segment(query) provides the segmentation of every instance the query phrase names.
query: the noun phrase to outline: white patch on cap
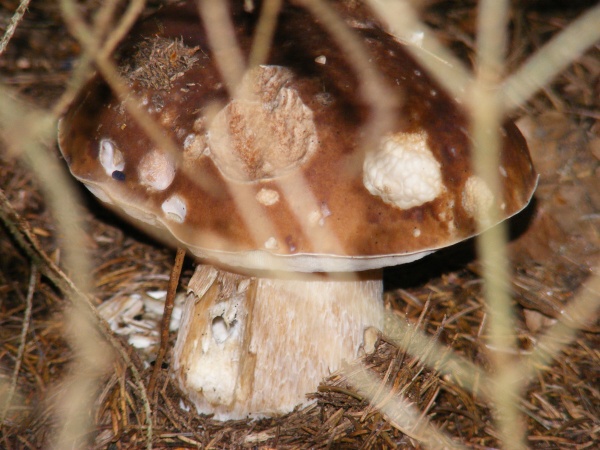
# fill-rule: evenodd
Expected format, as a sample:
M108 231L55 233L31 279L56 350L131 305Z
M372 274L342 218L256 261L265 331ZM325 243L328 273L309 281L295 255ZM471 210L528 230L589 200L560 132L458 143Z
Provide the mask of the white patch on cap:
M499 166L499 171L502 176L502 177L507 178L508 175L506 170L503 166Z
M98 156L100 163L108 176L112 176L114 171L123 171L125 164L122 152L116 148L115 144L110 139L101 139L99 146L99 152Z
M494 202L494 196L487 184L482 178L474 175L467 179L462 195L462 205L469 216L473 217L480 216L479 218L485 223L485 215L488 213Z
M173 195L162 203L161 207L168 219L178 223L183 223L186 217L187 211L187 206L185 200L178 195Z
M418 228L414 228L412 233L414 237L419 237L421 234L421 230Z
M370 193L379 197L385 202L406 210L433 200L442 192L443 188L440 164L435 158L427 145L427 136L425 132L413 133L404 133L400 132L383 139L378 150L367 153L363 166L363 181L364 185Z
M264 247L269 250L276 250L280 247L279 246L276 239L274 237L270 237L264 244Z
M271 206L275 204L279 201L280 196L278 192L272 189L262 188L256 195L256 200L261 204L265 206Z
M156 150L154 150L144 156L140 162L138 168L138 174L142 184L153 189L161 191L164 190L170 186L175 176L176 171L174 161L166 154Z

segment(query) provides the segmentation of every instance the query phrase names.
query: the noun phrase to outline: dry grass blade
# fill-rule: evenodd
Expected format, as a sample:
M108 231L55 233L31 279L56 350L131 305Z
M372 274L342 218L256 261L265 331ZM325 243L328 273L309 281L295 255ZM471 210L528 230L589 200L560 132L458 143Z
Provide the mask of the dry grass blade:
M246 71L247 64L236 41L228 9L227 3L219 0L199 0L199 6L200 14L204 21L210 43L222 76L231 95L235 96L239 87L243 76Z
M572 23L549 43L537 52L517 71L505 81L502 90L505 98L503 108L508 112L523 105L527 101L537 92L581 54L600 39L600 31L597 26L600 21L600 5L596 7L586 13Z
M477 237L478 251L484 267L485 292L490 321L490 341L495 347L490 356L494 362L492 400L496 410L496 418L502 442L510 449L525 449L524 434L516 397L520 391L519 378L512 379L507 376L506 368L510 366L510 350L516 348L515 321L508 288L509 268L506 247L508 238L507 225L503 223ZM474 71L476 76L474 83L472 101L469 108L472 120L472 132L475 149L473 163L479 176L485 179L495 198L501 196L501 175L497 167L501 167L499 128L504 118L496 92L501 81L507 42L506 29L508 14L508 2L482 0L479 5L477 35L477 51ZM484 216L478 217L483 230L486 222L496 223L501 213L500 208L493 208Z
M40 182L47 187L47 200L57 213L59 224L65 235L70 235L70 240L65 249L65 261L68 267L82 270L74 272L74 285L80 286L85 290L88 285L87 274L87 259L78 250L83 240L81 229L77 227L79 222L77 214L78 209L74 195L68 184L46 151L38 144L39 140L46 140L53 135L54 119L38 111L29 111L21 104L7 99L0 109L0 116L4 125L16 119L37 117L39 125L32 135L17 137L11 136L13 145L21 151L30 165L39 175ZM54 445L61 447L81 444L84 438L81 434L91 426L87 417L81 415L80 411L88 405L96 381L104 369L103 350L98 348L97 343L91 335L78 339L77 356L71 386L66 392L65 398L70 400L58 414L63 424L72 423L79 432L73 432L71 428L64 426L58 431ZM89 305L82 304L81 297L73 297L73 318L83 329L92 328ZM9 208L6 198L2 195L3 207ZM38 255L36 260L40 263L43 258ZM13 233L20 229L14 224ZM12 210L3 214L15 214Z
M257 65L264 64L267 60L270 48L272 44L273 36L275 32L278 14L282 6L282 0L267 0L263 2L261 14L257 25L252 49L249 56L249 67L253 67Z
M553 359L557 358L566 345L574 339L581 328L593 321L597 317L600 306L600 267L597 267L594 274L582 287L578 294L563 311L561 320L540 337L535 351L514 371L525 377L532 378L536 369L547 364Z
M300 3L310 11L320 21L347 58L359 79L362 98L372 111L372 116L364 127L365 138L362 144L365 151L375 147L375 143L379 137L389 131L394 115L393 111L396 105L396 98L389 89L379 73L375 69L364 46L345 23L327 3L321 0L301 0Z
M2 405L0 405L0 421L5 421L8 417L8 411L12 404L15 394L19 374L23 360L23 357L27 340L27 335L29 330L33 305L33 297L39 278L39 274L36 266L32 264L29 284L27 294L25 301L26 305L21 332L19 345L17 353L15 365L8 390L5 394Z
M2 191L0 191L0 217L21 248L39 269L40 273L49 278L75 305L79 305L72 317L73 323L79 326L84 330L90 330L90 340L95 343L92 332L95 327L99 328L102 334L102 339L108 340L112 346L126 363L136 382L136 386L146 408L145 412L148 418L152 417L145 387L141 380L140 372L131 359L129 351L113 334L103 319L99 316L93 303L80 289L40 248L38 243L28 225L16 212ZM86 358L93 358L94 362L89 364L83 379L85 383L94 379L96 375L90 371L90 367L103 372L107 362L102 357L106 350L92 344L92 351L87 354ZM55 443L56 447L62 447L68 442L80 442L84 435L72 436L67 428L63 436L59 436ZM93 386L85 384L76 392L84 401ZM70 404L75 406L73 414L79 414L85 407L78 402L74 401ZM148 421L148 445L151 445L152 433L152 423ZM86 430L85 426L81 424L78 431ZM75 332L76 337L81 343L81 337ZM84 344L91 344L84 340ZM73 419L67 417L65 421Z

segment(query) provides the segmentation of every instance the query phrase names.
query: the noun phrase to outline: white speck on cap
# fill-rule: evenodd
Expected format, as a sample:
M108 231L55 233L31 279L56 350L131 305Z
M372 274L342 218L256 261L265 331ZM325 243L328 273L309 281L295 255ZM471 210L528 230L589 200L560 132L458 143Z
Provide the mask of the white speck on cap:
M261 204L265 206L271 206L277 203L280 197L278 192L272 189L262 188L256 195L256 200Z
M456 230L454 219L455 221L454 213L455 201L450 199L447 203L440 208L440 212L437 215L438 219L447 226L448 232L453 236Z
M140 162L138 168L138 174L142 184L155 190L162 191L169 187L173 180L176 172L174 163L170 157L166 154L157 150L154 150L144 156Z
M265 243L264 245L266 249L271 250L275 250L279 248L279 246L276 239L274 237L270 237Z
M122 152L116 148L115 144L110 139L101 139L99 146L99 151L98 158L107 175L112 176L114 171L121 171L125 168L125 163Z
M433 155L427 145L427 136L425 132L413 133L404 133L400 132L383 139L378 150L367 153L363 166L363 181L364 185L370 193L379 197L385 202L406 210L433 200L442 192L443 188L440 164Z
M161 207L167 216L167 218L178 223L183 223L186 217L187 211L187 206L185 200L178 195L173 195L162 203Z
M324 227L326 218L332 215L332 214L328 207L326 203L322 203L319 210L314 210L309 213L308 219L309 223L313 226L319 225Z

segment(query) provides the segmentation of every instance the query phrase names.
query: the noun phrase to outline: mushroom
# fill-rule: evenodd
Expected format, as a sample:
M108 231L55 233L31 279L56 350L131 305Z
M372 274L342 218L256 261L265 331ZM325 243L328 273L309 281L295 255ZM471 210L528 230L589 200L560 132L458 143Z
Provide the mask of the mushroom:
M407 55L404 46L364 17L350 17L346 20L368 49L372 62L400 101L392 125L366 153L358 143L370 113L367 103L357 94L359 82L348 62L326 33L304 10L287 5L281 11L268 62L250 69L241 81L238 95L231 97L224 87L193 1L168 7L136 26L120 51L120 67L132 93L180 150L176 155L160 147L146 135L99 76L92 79L59 124L59 146L74 176L85 184L96 197L124 215L184 247L201 261L189 284L190 289L171 364L173 376L201 413L212 413L218 420L282 414L307 401L305 394L315 390L320 380L373 346L373 329L383 328L382 267L408 263L477 234L477 217L496 206L506 219L526 207L538 181L524 139L512 123L504 124L500 171L504 184L498 199L472 169L466 113ZM232 5L236 36L243 50L249 53L256 16Z

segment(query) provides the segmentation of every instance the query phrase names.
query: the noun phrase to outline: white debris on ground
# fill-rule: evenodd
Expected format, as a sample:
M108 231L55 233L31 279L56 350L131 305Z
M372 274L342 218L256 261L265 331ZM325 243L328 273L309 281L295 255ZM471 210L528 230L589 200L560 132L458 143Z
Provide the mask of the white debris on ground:
M126 295L117 295L107 300L98 307L99 314L105 319L116 334L126 336L129 344L138 349L147 362L154 360L160 341L160 326L166 298L166 290L156 290ZM181 318L183 303L185 299L185 294L181 293L176 295L174 308L172 314L170 325L170 332L178 330Z

